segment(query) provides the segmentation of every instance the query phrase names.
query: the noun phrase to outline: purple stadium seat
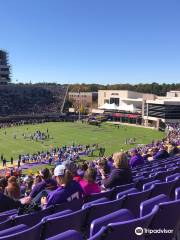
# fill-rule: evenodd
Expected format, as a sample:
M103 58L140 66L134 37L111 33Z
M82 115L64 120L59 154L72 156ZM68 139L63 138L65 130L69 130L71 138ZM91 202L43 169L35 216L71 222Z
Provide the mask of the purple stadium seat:
M124 200L122 204L122 208L125 208L130 210L134 215L134 216L139 217L140 215L140 211L139 207L141 202L145 201L149 196L151 192L151 188L150 190L148 190L140 192L135 193L131 193L125 196Z
M97 233L101 228L102 227L108 225L110 223L118 222L123 221L131 220L134 219L134 215L127 209L120 209L120 210L113 212L109 214L96 219L92 221L91 225L90 226L90 237Z
M180 174L179 173L175 173L175 174L170 175L166 177L166 182L174 180L176 177L180 176Z
M180 200L176 200L178 201L172 201L160 203L158 207L158 210L151 222L149 226L150 229L162 229L171 230L175 229L176 225L177 225L179 220L180 220ZM170 233L151 234L147 236L147 240L167 240L172 239L173 235L173 231L168 232Z
M64 216L64 215L72 213L72 210L67 209L67 210L62 211L49 215L45 217L40 221L44 222L47 221L47 220L55 217Z
M0 237L0 240L30 240L34 239L32 240L38 239L36 240L40 239L41 234L42 230L42 223L39 223L31 228L29 228L18 233L4 236L5 237Z
M44 227L43 231L44 237L44 238L48 238L63 232L68 230L71 229L79 231L81 231L83 225L85 220L85 217L87 213L87 209L82 209L84 210L79 210L75 212L62 216L49 219L43 223Z
M155 197L149 199L142 202L141 201L140 208L140 217L142 217L150 213L155 205L156 205L162 202L168 202L169 200L169 198L164 194L160 194L162 195L159 195Z
M13 227L0 231L0 237L6 236L9 235L16 234L17 233L25 230L28 229L28 226L24 224L19 224L21 225L18 225L14 227Z
M151 177L147 178L145 178L139 179L136 183L135 187L140 191L143 189L143 185L149 182L150 182L154 181L154 177L149 178Z
M135 183L129 183L131 184L120 185L122 186L116 186L115 189L114 195L115 193L114 197L116 197L117 194L121 192L129 189L135 187Z
M151 189L152 185L155 183L161 182L158 180L153 180L155 181L148 182L144 184L143 185L143 191L150 189Z
M59 212L65 210L65 209L69 209L73 211L75 211L80 210L83 204L83 198L79 199L76 199L70 202L66 202L61 204L58 204L54 206L54 210L55 212Z
M120 192L116 195L116 199L120 199L121 197L125 196L130 193L134 193L139 191L135 188L130 188L130 189Z
M170 197L170 196L173 186L175 186L175 185L177 181L176 179L168 182L156 183L152 184L152 188L154 189L152 189L150 197L152 197L156 196L160 194L165 194Z
M179 187L175 189L175 199L178 200L180 199L180 187Z
M153 218L157 211L157 207L158 206L154 207L151 213L141 218L137 218L125 221L115 223L111 223L106 226L101 228L101 230L90 238L87 240L117 240L123 239L122 240L128 239L126 240L143 240L144 238L144 234L140 236L135 234L135 229L139 227L143 228L147 228L148 227L151 220Z
M29 227L31 227L37 224L41 221L43 217L47 216L53 213L53 207L49 207L49 208L29 214L22 215L18 216L12 217L12 226L15 226L21 224L25 224Z
M74 230L69 230L67 231L54 236L47 239L45 240L83 240L83 239L82 235L78 232Z
M8 218L7 220L1 223L0 224L0 231L5 229L13 227L12 220Z
M89 202L102 198L106 197L104 198L112 199L114 191L114 189L110 190L104 192L91 194L91 195L86 197L85 202Z
M121 209L124 198L121 198L121 199L110 201L108 201L101 203L92 204L88 209L84 223L83 228L87 235L89 236L89 227L92 221L95 220L95 219L111 213L116 211L120 209Z
M18 214L17 213L17 209L11 209L13 210L6 211L1 213L0 216L0 222L2 222L6 220L7 220L8 217L14 215Z
M108 198L104 197L90 202L85 203L82 207L82 209L88 208L89 207L94 204L99 203L107 202L110 200Z

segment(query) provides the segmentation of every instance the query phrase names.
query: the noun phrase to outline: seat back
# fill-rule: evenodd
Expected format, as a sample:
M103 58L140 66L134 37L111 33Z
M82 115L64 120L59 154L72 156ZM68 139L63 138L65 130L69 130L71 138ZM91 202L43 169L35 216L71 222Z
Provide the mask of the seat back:
M137 235L134 231L138 232L143 230L138 228L140 227L143 228L148 228L150 222L155 215L157 211L157 205L152 211L151 213L141 218L136 218L131 220L118 222L116 223L111 223L104 227L96 234L92 236L89 240L106 240L121 239L136 240L140 240L144 239L144 234L140 235L141 234Z
M14 227L13 227L0 231L0 237L1 237L14 234L22 231L28 229L27 225L23 224L19 224L21 225L18 225Z
M109 199L105 197L92 201L88 202L84 204L83 203L82 209L88 208L89 207L94 204L98 203L107 202L109 201Z
M123 185L119 186L116 186L115 189L114 194L116 195L114 196L115 198L117 194L121 192L129 189L135 187L135 183L132 183Z
M132 213L127 209L120 209L120 210L113 212L109 214L96 219L92 221L91 225L90 226L90 237L97 233L101 228L102 227L114 222L125 221L129 220L134 219L134 217Z
M22 215L13 217L11 218L12 220L12 225L15 226L21 224L25 224L29 227L31 227L39 223L42 219L44 217L53 213L53 209L54 208L50 207L49 208L29 214Z
M178 200L180 199L180 187L179 187L175 189L175 199Z
M89 202L102 198L107 197L105 198L111 199L112 199L112 198L114 194L112 193L114 193L114 189L106 191L105 192L97 193L92 194L86 197L85 202Z
M144 201L140 204L140 217L142 217L150 213L155 205L156 205L162 202L168 202L169 200L169 199L166 195L162 194L157 196Z
M139 191L135 188L130 188L130 189L120 192L116 195L116 199L120 199L121 197L125 196L130 193L134 193Z
M90 231L89 227L92 221L98 218L116 211L122 208L122 204L124 200L124 196L123 198L117 200L109 201L101 203L92 204L88 209L84 223L84 227L83 228L89 237L89 231Z
M72 210L67 209L67 210L62 211L49 215L45 217L40 221L44 222L47 221L49 219L56 217L64 216L64 215L72 213Z
M153 181L145 183L144 185L143 183L143 191L150 189L151 189L153 184L156 183L161 182L158 180L153 180Z
M43 235L43 236L45 239L50 237L68 230L71 229L79 231L81 231L83 224L85 220L85 217L87 213L87 209L82 209L84 210L79 210L75 212L62 216L48 219L44 222Z
M134 215L134 216L139 217L140 213L140 208L139 210L140 203L146 200L150 196L151 190L151 189L144 191L135 193L131 193L126 196L122 204L122 208L126 208L130 210Z
M74 230L69 230L67 231L54 236L47 239L45 240L83 240L83 239L82 235L78 232Z
M38 223L38 224L32 227L18 233L4 236L5 237L0 237L0 240L25 240L40 239L42 230L42 223Z
M67 209L69 209L73 211L75 211L80 210L83 204L83 198L79 198L81 199L74 199L74 200L70 202L66 202L61 204L58 204L54 206L54 211L57 212L63 211Z
M151 229L165 229L167 230L166 233L152 234L148 235L148 240L167 240L172 239L173 235L173 230L177 224L180 217L180 200L176 200L178 201L172 201L161 203L159 204L158 211L152 220L149 227Z
M164 194L170 197L170 196L173 186L175 186L177 180L176 179L168 182L157 183L153 184L154 188L152 190L150 197L152 197L156 196L160 194Z
M180 175L179 173L174 173L176 174L173 174L169 176L166 177L166 182L174 180L174 179Z

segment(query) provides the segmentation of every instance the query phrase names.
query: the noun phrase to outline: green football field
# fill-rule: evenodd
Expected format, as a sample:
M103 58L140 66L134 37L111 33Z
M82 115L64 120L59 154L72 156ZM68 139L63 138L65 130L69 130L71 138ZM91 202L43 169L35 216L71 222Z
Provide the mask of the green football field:
M48 150L52 147L56 147L64 145L81 144L100 144L98 145L106 148L106 152L104 153L108 155L116 151L130 149L136 145L125 145L125 138L131 138L136 137L137 141L137 144L144 144L149 143L153 140L161 139L164 135L164 133L155 130L149 129L145 129L140 127L126 126L121 126L118 128L111 124L106 123L102 124L100 128L96 126L76 122L74 123L65 123L60 122L56 123L48 123L32 125L27 125L2 129L0 129L0 152L9 162L11 155L15 159L17 159L19 154L28 153L36 153L37 151ZM23 134L29 135L34 133L35 131L39 130L42 132L46 132L48 128L50 138L42 142L38 141L33 141L29 139L24 139Z

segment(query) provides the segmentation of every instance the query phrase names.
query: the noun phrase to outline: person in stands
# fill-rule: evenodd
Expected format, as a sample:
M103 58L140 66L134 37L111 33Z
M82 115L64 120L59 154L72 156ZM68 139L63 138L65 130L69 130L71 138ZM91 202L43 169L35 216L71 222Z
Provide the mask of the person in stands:
M125 153L121 152L118 152L113 154L114 168L111 172L108 178L104 175L104 171L102 171L102 183L105 188L113 188L113 187L122 185L131 183L132 182L132 178L131 169L129 166L127 156Z
M30 203L32 200L39 204L40 201L42 192L47 192L55 190L57 187L57 182L53 179L52 179L50 174L49 169L45 168L40 173L40 175L42 179L42 181L36 184L33 188L29 196L25 199L24 198L24 203Z
M129 163L130 166L133 167L140 165L144 163L144 160L142 156L138 153L137 149L133 148L135 149L131 149L130 152L131 157Z
M41 200L42 205L46 205L47 207L51 205L60 204L60 203L69 202L75 199L79 199L83 197L84 193L79 183L74 180L73 181L73 176L71 172L63 165L59 165L55 168L54 173L54 175L58 184L58 188L54 191L48 194L47 199L46 197L42 198L42 202Z
M89 195L93 193L97 193L101 192L101 188L100 187L96 182L97 172L95 168L89 167L86 171L84 177L84 179L83 179L79 182L81 186L84 191L85 195Z
M6 188L5 189L5 195L14 200L15 200L15 201L20 199L20 187L15 176L13 176L8 179L8 184Z
M153 157L154 160L163 159L167 158L168 156L169 158L169 155L166 149L166 147L162 146L161 146L159 150Z

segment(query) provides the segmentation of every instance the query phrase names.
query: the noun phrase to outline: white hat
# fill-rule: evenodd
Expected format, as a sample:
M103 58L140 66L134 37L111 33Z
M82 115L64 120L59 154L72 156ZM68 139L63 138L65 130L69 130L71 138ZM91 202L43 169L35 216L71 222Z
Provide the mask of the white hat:
M66 169L64 165L58 165L54 170L54 175L57 176L62 176L66 173L65 172Z

